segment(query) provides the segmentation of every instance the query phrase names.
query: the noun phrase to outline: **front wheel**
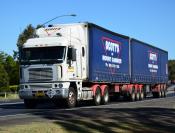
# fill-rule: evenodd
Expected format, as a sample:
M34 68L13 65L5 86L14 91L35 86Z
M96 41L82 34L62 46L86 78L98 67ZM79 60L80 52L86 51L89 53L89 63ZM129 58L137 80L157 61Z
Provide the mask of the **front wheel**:
M37 104L37 101L32 99L24 99L24 103L26 108L31 109L35 108Z
M69 88L68 97L66 101L67 103L67 107L71 108L75 107L77 99L76 99L77 97L76 93L73 87L71 87Z

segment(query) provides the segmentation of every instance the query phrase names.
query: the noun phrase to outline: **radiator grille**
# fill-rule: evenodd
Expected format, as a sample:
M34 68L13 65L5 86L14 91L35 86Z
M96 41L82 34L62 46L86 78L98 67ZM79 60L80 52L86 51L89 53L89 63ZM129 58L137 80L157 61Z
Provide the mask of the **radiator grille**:
M32 68L30 69L29 70L29 81L49 81L53 79L53 73L52 68Z
M41 85L30 85L30 89L48 89L52 88L52 84L41 84L43 85L39 84Z

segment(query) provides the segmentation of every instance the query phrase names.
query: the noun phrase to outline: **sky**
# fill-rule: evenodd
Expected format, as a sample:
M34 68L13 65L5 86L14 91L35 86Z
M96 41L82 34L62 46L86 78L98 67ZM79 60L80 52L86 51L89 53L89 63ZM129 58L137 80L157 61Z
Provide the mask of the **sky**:
M17 50L16 44L19 34L25 29L27 25L31 24L34 26L41 24L55 17L62 15L71 14L73 13L77 15L76 17L61 17L51 22L50 24L66 23L79 22L91 22L118 33L126 35L148 43L165 50L169 52L169 59L175 59L175 0L27 0L1 0L0 3L0 51L4 51L8 54L13 55L13 50Z

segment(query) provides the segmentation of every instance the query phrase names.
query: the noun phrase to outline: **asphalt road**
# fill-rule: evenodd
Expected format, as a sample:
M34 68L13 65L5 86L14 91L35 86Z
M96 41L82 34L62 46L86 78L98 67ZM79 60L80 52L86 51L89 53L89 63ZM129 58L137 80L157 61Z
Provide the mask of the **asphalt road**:
M115 132L111 129L116 128L120 131L121 130L137 132L145 131L158 132L175 132L175 97L174 86L169 88L168 94L166 98L161 98L157 99L149 98L145 100L141 101L134 102L122 101L114 101L107 105L95 106L90 105L92 104L85 104L82 106L71 109L61 108L56 107L54 104L41 104L35 109L25 109L23 102L19 101L15 102L0 103L0 126L7 126L18 125L33 122L41 122L46 121L53 122L62 126L71 132L74 131L79 133L84 132L91 132L86 129L90 128L102 132ZM84 128L80 127L82 124Z

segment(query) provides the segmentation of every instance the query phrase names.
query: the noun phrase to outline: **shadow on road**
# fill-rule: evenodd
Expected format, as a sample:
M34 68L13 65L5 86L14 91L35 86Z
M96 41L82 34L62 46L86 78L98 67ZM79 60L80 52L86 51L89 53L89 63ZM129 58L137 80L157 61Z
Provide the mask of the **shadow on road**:
M157 108L137 108L131 109L127 108L127 109L124 108L120 109L108 108L104 109L98 108L94 108L92 109L87 109L71 110L67 110L50 113L34 113L34 115L38 115L43 118L45 118L49 120L54 120L53 122L57 124L62 126L63 128L69 132L83 133L81 132L89 133L95 131L101 132L103 133L124 132L160 132L164 133L169 132L175 132L175 110L173 109Z
M172 109L168 108L149 107L149 106L145 107L141 107L129 108L130 105L124 107L120 107L116 108L111 105L102 107L98 106L99 107L88 107L91 103L87 104L83 104L79 106L82 106L86 108L77 108L70 110L64 108L58 108L53 105L48 104L48 106L40 106L36 109L40 111L30 110L25 109L23 103L18 106L14 105L5 105L0 107L3 109L17 109L26 112L38 117L34 118L36 119L43 118L60 126L70 133L74 132L79 133L85 133L98 132L103 133L126 132L146 132L169 133L175 133L175 113L174 104L172 104ZM115 104L119 104L122 102L120 101ZM124 103L127 102L123 101Z

